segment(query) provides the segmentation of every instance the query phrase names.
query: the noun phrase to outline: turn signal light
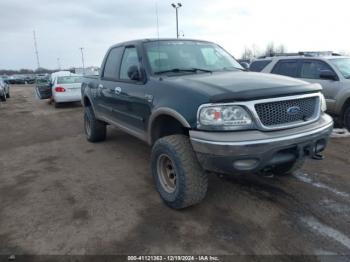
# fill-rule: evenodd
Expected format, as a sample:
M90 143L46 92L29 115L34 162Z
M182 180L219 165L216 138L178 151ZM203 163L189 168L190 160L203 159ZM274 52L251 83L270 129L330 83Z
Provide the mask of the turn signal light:
M66 91L65 88L61 87L56 87L55 90L57 92L65 92Z

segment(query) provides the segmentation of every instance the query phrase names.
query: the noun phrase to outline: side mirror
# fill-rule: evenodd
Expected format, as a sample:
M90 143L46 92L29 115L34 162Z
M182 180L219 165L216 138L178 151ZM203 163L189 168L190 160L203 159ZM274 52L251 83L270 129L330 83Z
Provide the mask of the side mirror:
M333 71L329 70L322 70L320 73L320 79L328 80L332 80L334 81L338 80L337 76L336 75Z
M246 70L249 70L249 64L246 62L242 62L240 63L242 67Z
M127 72L128 76L131 80L138 81L142 80L141 79L141 75L138 67L139 66L133 65L131 66L130 66Z

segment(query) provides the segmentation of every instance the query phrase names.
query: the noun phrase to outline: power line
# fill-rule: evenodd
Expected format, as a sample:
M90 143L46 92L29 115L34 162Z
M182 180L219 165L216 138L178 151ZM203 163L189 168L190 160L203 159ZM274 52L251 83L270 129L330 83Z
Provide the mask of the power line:
M33 31L34 45L34 49L36 57L37 63L37 68L40 68L39 55L37 45L36 33L34 29Z
M58 70L61 70L61 66L60 59L58 56L57 61Z
M82 47L80 48L81 52L82 63L83 71L84 76L85 74L85 67L84 56L83 49L85 48Z

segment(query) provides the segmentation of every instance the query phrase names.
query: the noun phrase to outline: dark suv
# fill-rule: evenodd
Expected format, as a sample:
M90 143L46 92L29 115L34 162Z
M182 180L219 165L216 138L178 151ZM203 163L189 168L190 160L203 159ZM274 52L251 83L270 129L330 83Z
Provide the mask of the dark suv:
M168 39L156 40L146 39L117 44L111 47L104 58L99 76L85 78L82 85L82 95L85 112L84 119L86 136L90 142L105 141L107 125L113 125L138 138L152 146L151 168L157 189L165 203L173 208L179 209L198 203L205 197L208 181L206 171L229 173L287 174L300 167L305 157L320 158L320 152L324 150L333 125L332 118L325 114L325 103L319 84L310 84L299 80L274 75L246 72L232 56L216 44L204 41Z

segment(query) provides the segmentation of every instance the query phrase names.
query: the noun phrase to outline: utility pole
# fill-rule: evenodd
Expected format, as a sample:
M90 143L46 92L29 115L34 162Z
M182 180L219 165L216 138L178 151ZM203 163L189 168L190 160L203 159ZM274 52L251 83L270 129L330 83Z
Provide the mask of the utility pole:
M177 4L172 3L171 5L176 11L176 32L177 38L179 38L179 34L178 23L178 9L182 7L182 4L181 3L177 3Z
M60 59L58 56L57 60L58 70L61 70L61 66Z
M85 69L84 56L83 49L85 48L82 47L80 48L81 52L82 65L83 69L83 75L85 75Z
M34 29L33 31L34 45L34 49L36 57L37 63L37 68L40 68L39 55L37 45L36 33Z

